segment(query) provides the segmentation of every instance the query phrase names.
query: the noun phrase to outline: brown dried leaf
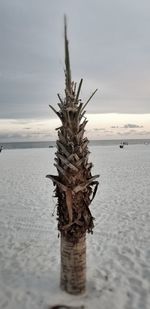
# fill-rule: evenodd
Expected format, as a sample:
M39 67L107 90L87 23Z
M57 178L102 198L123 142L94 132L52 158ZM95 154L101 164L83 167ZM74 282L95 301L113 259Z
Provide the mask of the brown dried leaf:
M68 190L68 186L67 188L64 184L60 183L57 179L59 178L57 176L51 175L46 175L46 178L48 178L52 180L54 184L57 184L58 186L61 190L61 191L66 192Z

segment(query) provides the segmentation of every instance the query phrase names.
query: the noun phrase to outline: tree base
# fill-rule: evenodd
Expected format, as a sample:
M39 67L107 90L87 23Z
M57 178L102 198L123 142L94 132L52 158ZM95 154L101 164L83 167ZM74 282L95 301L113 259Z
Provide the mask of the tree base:
M74 242L68 241L62 234L61 237L61 276L60 285L62 290L64 290L69 293L72 294L76 295L84 293L86 289L86 238L85 234L82 238L79 239L77 243L72 243Z

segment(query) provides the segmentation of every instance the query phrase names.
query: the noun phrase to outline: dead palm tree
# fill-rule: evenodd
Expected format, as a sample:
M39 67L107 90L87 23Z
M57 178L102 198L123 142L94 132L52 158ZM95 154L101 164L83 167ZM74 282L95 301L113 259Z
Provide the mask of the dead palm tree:
M61 121L61 126L57 128L58 132L57 149L55 161L55 166L58 172L58 176L50 175L46 176L52 180L55 187L55 195L57 198L57 210L58 230L60 231L61 239L61 288L66 291L73 294L79 294L85 291L86 285L86 232L92 232L94 227L93 220L89 207L96 193L98 182L96 179L100 175L92 176L91 172L92 164L88 162L89 153L88 146L89 141L84 135L87 120L85 116L85 108L97 90L95 90L85 104L83 104L79 97L82 84L82 78L77 88L77 84L71 80L71 75L69 53L67 34L66 17L65 20L64 30L65 44L65 97L63 100L58 93L59 102L58 104L59 110L57 111L50 105L51 109L54 111Z

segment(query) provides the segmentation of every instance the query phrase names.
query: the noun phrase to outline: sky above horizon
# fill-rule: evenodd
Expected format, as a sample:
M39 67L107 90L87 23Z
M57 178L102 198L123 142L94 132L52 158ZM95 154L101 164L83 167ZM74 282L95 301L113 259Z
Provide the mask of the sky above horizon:
M68 0L10 0L0 0L0 35L1 39L0 50L0 141L47 140L55 140L57 136L55 128L60 124L48 106L50 104L56 108L58 92L64 95L64 53L63 30L63 17L65 12L68 18L68 32L72 74L72 79L78 82L84 78L81 96L83 103L97 87L99 89L87 107L87 117L89 121L87 127L87 136L92 139L101 139L150 138L150 44L149 40L150 24L150 0L115 0L111 1L105 0L79 0L75 2Z

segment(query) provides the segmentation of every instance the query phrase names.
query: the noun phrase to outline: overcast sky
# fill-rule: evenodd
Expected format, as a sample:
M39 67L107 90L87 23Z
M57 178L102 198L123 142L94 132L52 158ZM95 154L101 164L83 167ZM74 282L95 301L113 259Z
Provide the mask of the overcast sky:
M81 97L84 102L95 88L99 89L87 109L88 116L91 121L88 128L92 138L117 138L122 131L123 136L150 138L150 15L150 0L144 0L54 0L0 0L0 140L35 139L51 139L55 138L54 129L56 123L54 120L55 116L48 108L49 103L56 107L58 91L63 94L64 86L64 72L63 16L65 12L68 17L68 31L72 72L73 79L78 82L82 76L84 81Z

